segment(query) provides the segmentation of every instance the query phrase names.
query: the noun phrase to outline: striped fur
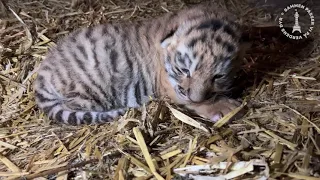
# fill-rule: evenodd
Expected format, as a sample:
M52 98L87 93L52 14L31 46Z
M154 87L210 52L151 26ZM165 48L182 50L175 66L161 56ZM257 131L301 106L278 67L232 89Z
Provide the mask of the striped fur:
M179 104L202 103L215 92L227 91L230 87L234 71L237 67L236 54L237 56L240 32L237 25L232 21L226 20L229 16L214 9L203 6L198 6L194 8L183 10L176 14L168 14L158 19L139 23L107 24L82 29L72 33L58 43L58 45L49 52L42 64L34 87L37 104L50 118L68 124L94 124L108 122L122 114L129 108L136 108L149 101L150 96L156 98L168 96L175 102Z

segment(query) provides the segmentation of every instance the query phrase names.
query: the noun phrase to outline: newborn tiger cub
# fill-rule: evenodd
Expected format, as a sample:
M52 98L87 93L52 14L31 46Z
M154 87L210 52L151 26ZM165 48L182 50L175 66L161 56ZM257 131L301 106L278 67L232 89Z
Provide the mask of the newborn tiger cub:
M71 125L84 124L98 124L111 121L115 118L125 113L128 108L137 108L150 101L150 97L154 98L169 97L172 102L185 106L201 116L215 121L239 105L235 100L221 97L224 101L218 100L219 95L230 90L234 74L239 67L238 54L239 56L240 31L239 26L231 19L229 14L207 6L197 6L193 8L183 10L177 13L169 13L157 19L142 22L110 24L105 24L82 29L72 33L58 42L57 46L50 51L41 65L34 87L37 106L44 111L50 119Z

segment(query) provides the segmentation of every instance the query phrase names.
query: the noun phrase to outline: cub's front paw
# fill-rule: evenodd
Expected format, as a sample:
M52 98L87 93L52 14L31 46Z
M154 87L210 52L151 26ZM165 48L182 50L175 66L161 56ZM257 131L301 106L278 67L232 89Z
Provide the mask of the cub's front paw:
M235 100L227 98L221 98L213 102L205 102L200 104L196 104L189 106L188 107L193 110L199 115L210 120L210 121L215 122L222 118L222 117L226 115L233 110L241 105L241 103Z

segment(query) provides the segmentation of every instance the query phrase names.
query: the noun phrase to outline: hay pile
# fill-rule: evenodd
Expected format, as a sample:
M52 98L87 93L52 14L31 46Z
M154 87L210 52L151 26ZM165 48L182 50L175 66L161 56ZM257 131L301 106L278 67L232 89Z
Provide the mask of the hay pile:
M194 174L188 176L200 179L208 175L240 179L268 178L273 179L320 179L320 173L320 75L319 28L314 30L314 38L302 41L291 41L281 35L270 15L260 8L254 8L243 1L216 1L221 6L227 7L242 16L244 23L257 25L261 27L247 29L248 37L254 42L253 47L247 55L238 83L239 90L243 90L241 96L245 100L247 112L244 117L227 125L211 123L199 120L195 121L175 107L161 102L153 102L149 105L138 110L130 110L116 122L100 126L90 126L74 127L51 123L35 106L32 88L32 83L36 76L35 72L48 49L60 38L69 32L80 27L115 21L143 20L170 11L175 11L185 6L185 2L165 0L160 2L155 0L134 2L117 0L112 1L80 0L67 1L61 0L12 0L0 6L0 104L0 175L1 179L68 179L168 179L179 178L177 174Z

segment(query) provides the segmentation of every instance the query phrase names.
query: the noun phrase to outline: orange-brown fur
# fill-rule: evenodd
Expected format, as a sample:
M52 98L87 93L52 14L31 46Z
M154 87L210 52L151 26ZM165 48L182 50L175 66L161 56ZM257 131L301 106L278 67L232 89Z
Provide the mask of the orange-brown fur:
M125 112L126 108L136 108L147 102L150 96L157 98L167 96L175 103L189 106L199 114L211 119L212 114L203 112L203 109L214 108L214 99L216 95L229 91L233 76L238 67L238 59L240 30L231 15L214 7L209 4L183 10L175 14L169 13L158 19L135 23L104 24L94 27L82 29L71 34L59 42L56 48L52 49L41 65L35 85L36 100L39 107L47 113L49 117L68 124L99 123L109 121Z

